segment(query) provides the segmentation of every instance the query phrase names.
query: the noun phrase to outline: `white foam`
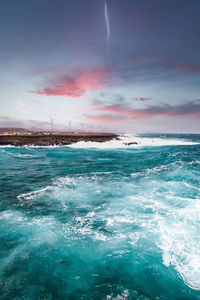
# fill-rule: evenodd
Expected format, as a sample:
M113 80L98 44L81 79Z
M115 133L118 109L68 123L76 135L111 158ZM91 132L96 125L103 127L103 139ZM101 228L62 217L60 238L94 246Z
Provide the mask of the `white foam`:
M59 145L46 145L42 146L36 145L32 144L34 145L25 145L21 146L9 145L0 145L0 148L23 148L32 150L30 149L34 148L57 148L61 146Z
M14 148L16 146L10 145L0 145L0 148Z
M100 143L98 142L86 142L82 141L69 145L68 146L68 147L77 148L96 148L104 149L125 148L134 148L150 146L161 146L182 145L192 145L197 144L199 143L184 140L184 139L163 138L143 137L136 135L124 134L126 135L120 135L117 139L113 139L109 141Z
M47 191L53 189L49 186L46 187L35 191L34 191L26 193L21 194L17 196L17 199L20 200L25 200L23 199L30 200L35 199L37 197L42 195Z
M184 281L186 285L196 290L200 290L200 242L199 238L200 222L200 199L190 200L191 204L182 209L180 208L175 211L166 219L163 218L158 221L158 230L160 233L160 243L157 244L163 250L163 263L168 267L171 265L176 269L180 276Z
M49 149L53 148L57 148L61 146L56 144L54 145L41 145L43 146L35 145L27 145L21 146L26 148L28 149L35 148L51 148Z
M19 158L24 158L24 159L36 157L36 156L29 154L17 154L11 153L12 156Z
M125 289L120 296L119 294L115 297L114 298L113 294L109 295L106 296L106 300L124 300L128 298L129 297L129 293L128 289Z

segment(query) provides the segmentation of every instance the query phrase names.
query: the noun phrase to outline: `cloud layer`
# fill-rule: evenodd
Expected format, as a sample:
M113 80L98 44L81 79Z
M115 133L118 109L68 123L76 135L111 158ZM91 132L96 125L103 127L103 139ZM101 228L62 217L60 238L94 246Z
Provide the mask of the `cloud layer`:
M200 73L200 65L198 64L190 64L184 63L186 64L178 64L173 67L176 69L183 70L183 71L195 73Z
M150 119L156 117L181 118L188 117L192 117L200 120L200 100L195 100L193 101L189 101L179 104L175 105L163 104L158 106L154 105L149 105L142 108L134 108L131 106L124 103L120 104L119 103L110 105L103 105L103 102L93 101L93 110L96 115L85 115L85 117L91 120L92 119L97 122L114 123L123 122L133 120L145 120ZM100 114L97 115L98 111ZM104 115L101 114L103 111Z

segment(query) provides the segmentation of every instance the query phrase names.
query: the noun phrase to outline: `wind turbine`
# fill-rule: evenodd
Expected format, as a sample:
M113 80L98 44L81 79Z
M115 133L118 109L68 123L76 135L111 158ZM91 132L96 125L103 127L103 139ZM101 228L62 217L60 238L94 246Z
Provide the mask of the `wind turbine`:
M55 119L50 116L49 116L51 124L51 133L53 133L54 129L54 121Z
M71 132L71 126L72 120L67 120L69 126L68 129L69 127L69 132Z

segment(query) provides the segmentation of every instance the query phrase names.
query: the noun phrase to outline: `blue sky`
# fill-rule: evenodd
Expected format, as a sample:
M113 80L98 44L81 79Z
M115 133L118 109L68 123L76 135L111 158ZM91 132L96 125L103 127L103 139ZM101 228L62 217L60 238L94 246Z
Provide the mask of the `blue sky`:
M200 133L200 20L199 16L200 4L198 0L185 1L173 0L164 1L156 0L107 0L106 5L104 0L28 0L20 0L16 1L6 0L0 0L0 108L0 126L11 126L50 129L49 116L55 118L55 127L64 129L68 124L67 120L72 120L72 126L75 130L84 126L85 130L105 130L127 132L173 132Z

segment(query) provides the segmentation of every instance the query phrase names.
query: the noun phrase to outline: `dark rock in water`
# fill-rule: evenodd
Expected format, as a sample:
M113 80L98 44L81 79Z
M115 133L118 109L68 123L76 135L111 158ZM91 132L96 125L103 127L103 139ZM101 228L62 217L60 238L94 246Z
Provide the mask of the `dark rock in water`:
M66 262L63 260L60 261L61 265L62 264Z
M125 143L123 144L128 146L131 145L135 144L133 145L139 144L136 142L131 142L127 143Z

